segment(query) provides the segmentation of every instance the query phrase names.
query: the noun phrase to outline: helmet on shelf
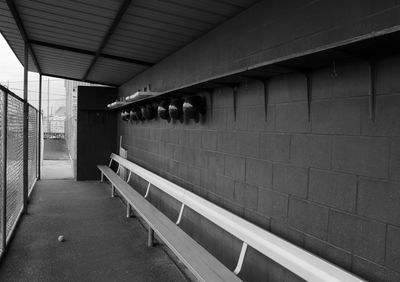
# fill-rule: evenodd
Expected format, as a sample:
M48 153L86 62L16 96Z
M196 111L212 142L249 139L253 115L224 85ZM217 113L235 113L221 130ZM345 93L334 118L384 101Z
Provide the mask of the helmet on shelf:
M169 108L169 102L166 100L164 100L160 102L157 108L158 116L162 119L164 119L170 121Z

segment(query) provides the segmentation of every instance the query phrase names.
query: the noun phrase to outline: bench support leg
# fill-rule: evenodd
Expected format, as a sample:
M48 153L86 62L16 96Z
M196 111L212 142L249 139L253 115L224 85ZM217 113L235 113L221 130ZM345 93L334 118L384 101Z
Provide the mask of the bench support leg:
M104 176L102 172L101 175L101 182L104 182Z
M128 218L132 217L131 208L130 204L127 202L126 209L126 218Z
M111 185L112 189L111 187L111 197L114 198L115 196L115 190L114 185Z
M154 243L154 230L149 226L148 234L148 238L147 245L149 247L153 247Z

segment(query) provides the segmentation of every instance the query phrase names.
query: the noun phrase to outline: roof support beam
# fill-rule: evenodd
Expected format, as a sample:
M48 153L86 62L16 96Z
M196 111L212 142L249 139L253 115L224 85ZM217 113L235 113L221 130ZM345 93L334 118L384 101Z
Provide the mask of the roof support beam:
M94 56L96 55L96 52L78 48L72 47L46 42L35 40L31 40L29 41L32 45L36 45L65 51L73 52L87 55ZM127 63L130 63L145 66L151 66L154 64L149 62L124 57L123 57L107 54L102 53L102 54L98 55L101 57L110 59Z
M98 49L97 50L95 55L92 60L83 77L82 80L85 80L88 76L93 67L104 49L115 30L129 6L131 2L131 0L124 0L121 5L116 16L113 21L111 25L103 39Z
M24 41L24 44L26 44L28 49L31 54L34 63L36 67L38 72L41 73L41 69L36 56L32 47L30 43L25 29L23 25L22 20L19 14L16 6L13 0L6 0L8 6L17 25L21 35ZM26 59L25 62L27 61Z
M80 81L79 78L75 78L66 76L55 75L48 73L44 73L41 75L46 76L57 78L69 80ZM86 80L84 81L89 83L103 85L114 87L118 87L119 85L107 83L96 81L88 80Z

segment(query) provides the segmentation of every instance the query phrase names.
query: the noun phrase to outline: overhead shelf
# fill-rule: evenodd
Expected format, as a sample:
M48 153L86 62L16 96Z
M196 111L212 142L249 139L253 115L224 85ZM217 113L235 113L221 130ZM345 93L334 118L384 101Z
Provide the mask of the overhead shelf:
M370 65L371 75L371 111L373 112L374 94L374 67L376 59L392 54L399 53L400 47L400 30L387 34L373 37L359 41L338 46L323 50L317 50L314 52L300 55L263 65L259 65L240 71L211 78L188 85L162 92L157 92L153 95L138 97L137 99L120 103L111 108L113 110L127 109L135 104L141 104L160 100L169 97L178 97L183 95L194 94L202 90L212 91L214 89L223 86L227 86L232 87L234 96L234 107L235 109L236 92L238 84L251 80L258 80L264 83L265 88L268 78L279 75L294 72L302 72L309 80L309 75L313 70L335 64L362 60ZM311 104L311 97L308 97ZM265 98L267 104L267 95ZM375 114L371 113L371 117Z

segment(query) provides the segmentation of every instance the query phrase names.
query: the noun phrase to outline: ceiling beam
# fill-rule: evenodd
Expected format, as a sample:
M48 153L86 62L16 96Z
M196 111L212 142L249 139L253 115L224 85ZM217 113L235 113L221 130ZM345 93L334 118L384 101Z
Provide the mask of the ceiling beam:
M55 75L48 73L43 73L42 76L46 76L63 79L77 81L82 81L78 78L76 78L65 76ZM92 83L93 84L98 84L112 87L116 87L120 86L116 84L102 82L89 80L85 80L84 82Z
M40 73L42 72L36 56L32 47L29 41L29 39L23 24L20 16L17 9L16 5L13 0L6 0L6 2L15 21L20 32L22 38L24 42L24 44L27 44L28 49L31 55L38 72Z
M62 45L46 42L35 40L31 40L29 41L32 45L36 45L65 51L73 52L87 55L94 56L96 55L96 52L78 48ZM102 53L102 54L98 55L103 58L106 58L127 63L130 63L145 66L151 66L154 64L149 62L123 57L107 54Z
M110 38L113 34L115 30L128 8L131 3L131 0L124 0L121 5L116 16L113 21L107 32L103 38L101 43L97 50L95 55L92 60L84 75L82 80L85 80L88 76L93 67L100 56L100 55L104 49L108 42Z

